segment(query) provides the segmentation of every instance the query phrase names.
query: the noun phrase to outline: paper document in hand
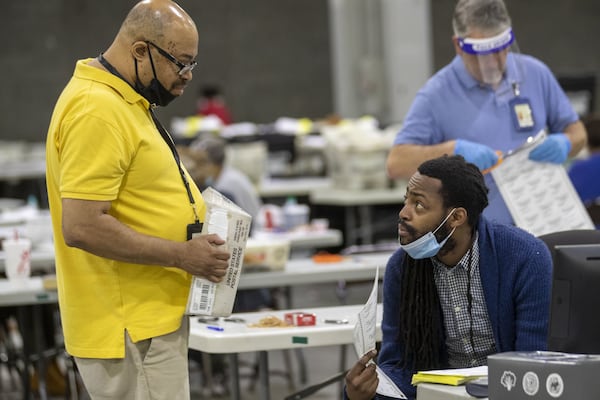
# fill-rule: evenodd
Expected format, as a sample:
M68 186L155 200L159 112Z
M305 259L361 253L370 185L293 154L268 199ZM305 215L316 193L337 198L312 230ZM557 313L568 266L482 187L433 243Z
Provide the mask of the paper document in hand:
M356 353L359 358L369 351L376 348L376 332L377 310L379 271L377 267L373 288L365 305L358 314L357 322L354 329L354 345ZM377 389L377 393L391 398L406 399L405 395L385 373L377 366L376 369L379 381Z
M480 367L453 369L448 369L424 371L420 371L416 374L413 375L411 383L414 385L421 383L436 383L456 386L481 377L487 377L488 373L488 369L487 366L478 366Z
M378 280L379 270L377 267L374 284L372 290L366 303L358 314L357 322L354 329L354 345L356 353L359 358L369 351L376 348L376 320L378 289Z
M502 163L491 171L492 175L516 225L528 231L535 236L559 231L577 229L594 229L594 225L562 165L545 162L536 162L528 159L529 153L545 140L546 135L541 133L536 136L532 142L525 145L505 158Z
M379 381L376 392L377 393L383 396L400 399L407 399L403 392L399 389L393 381L377 366L376 369L378 376Z
M245 248L251 225L251 216L230 200L209 186L202 194L207 209L205 221L203 225L201 234L217 234L227 242L223 246L230 254L226 276L218 283L214 283L206 279L195 276L193 277L185 314L194 315L229 316L232 312L234 302L240 277Z

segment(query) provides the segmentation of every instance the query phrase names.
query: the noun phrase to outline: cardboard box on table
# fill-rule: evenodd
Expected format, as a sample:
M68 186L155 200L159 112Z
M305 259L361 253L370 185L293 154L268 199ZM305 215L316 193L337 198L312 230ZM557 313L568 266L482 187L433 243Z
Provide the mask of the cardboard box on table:
M506 352L488 356L488 387L490 400L552 400L556 399L571 400L585 400L600 399L600 355L588 355L541 351L539 352Z
M251 216L230 200L214 189L209 187L202 193L207 209L205 221L203 225L201 234L210 234L215 233L225 240L224 248L230 253L229 264L226 275L220 283L214 283L199 277L193 277L186 311L188 315L227 316L231 315L234 303L243 263L245 248L251 225Z
M257 239L249 238L246 245L246 250L244 254L244 267L246 271L255 270L284 270L290 254L291 245L290 240L274 238L267 238Z

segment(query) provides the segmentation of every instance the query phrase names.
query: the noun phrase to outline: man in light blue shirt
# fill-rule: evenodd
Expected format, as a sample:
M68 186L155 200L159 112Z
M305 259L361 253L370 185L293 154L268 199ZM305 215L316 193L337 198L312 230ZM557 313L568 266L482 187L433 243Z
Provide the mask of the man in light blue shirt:
M462 0L457 3L453 19L455 58L431 78L418 93L395 140L387 161L388 175L393 178L409 178L423 161L447 154L458 154L484 171L498 163L498 155L516 148L543 129L550 133L547 139L529 155L531 160L542 162L562 163L570 156L577 154L586 143L586 131L549 68L536 58L517 53L509 15L502 0ZM504 223L512 223L512 218L490 174L486 174L490 205L484 213L489 219Z

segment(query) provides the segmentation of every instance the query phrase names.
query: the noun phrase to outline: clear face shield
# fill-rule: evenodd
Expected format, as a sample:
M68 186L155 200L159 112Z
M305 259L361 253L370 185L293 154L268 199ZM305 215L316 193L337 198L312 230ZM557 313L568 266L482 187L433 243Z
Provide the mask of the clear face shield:
M499 34L491 37L483 38L458 38L458 45L463 52L463 61L470 74L477 80L482 83L490 86L498 92L511 91L513 92L518 91L518 87L523 78L522 68L518 64L518 57L514 57L519 51L512 29L508 28Z

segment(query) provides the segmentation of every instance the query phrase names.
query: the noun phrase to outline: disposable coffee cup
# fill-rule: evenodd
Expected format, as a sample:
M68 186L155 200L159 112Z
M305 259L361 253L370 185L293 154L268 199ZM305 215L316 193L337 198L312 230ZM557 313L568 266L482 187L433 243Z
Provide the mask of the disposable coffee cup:
M30 239L26 238L20 238L16 239L5 239L2 244L5 255L5 271L6 275L9 280L23 280L29 277L31 273L30 261L31 245Z

